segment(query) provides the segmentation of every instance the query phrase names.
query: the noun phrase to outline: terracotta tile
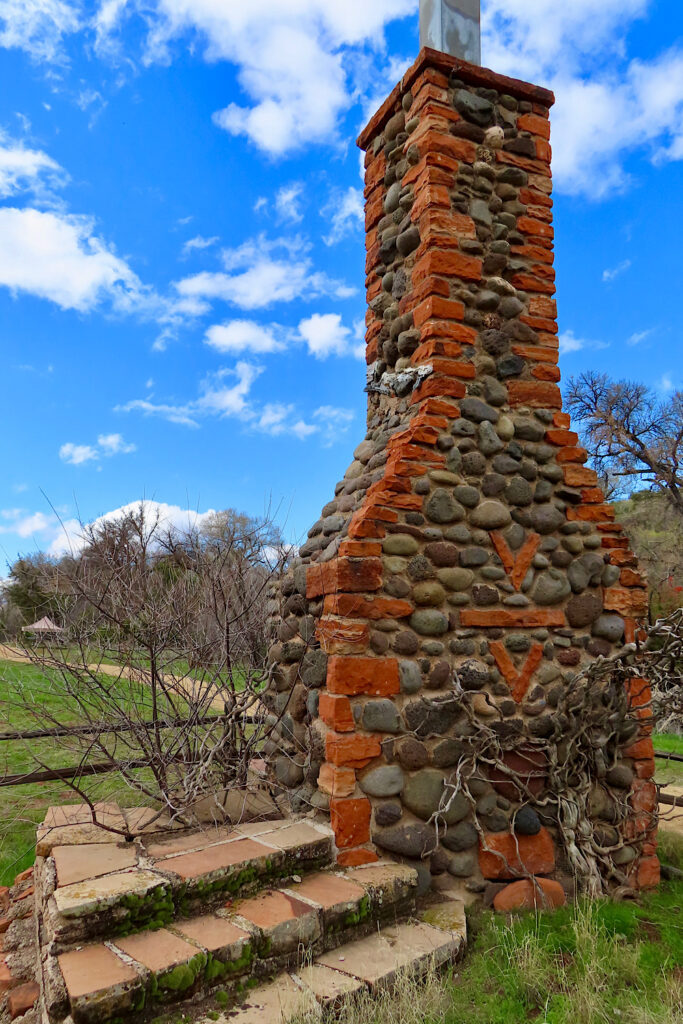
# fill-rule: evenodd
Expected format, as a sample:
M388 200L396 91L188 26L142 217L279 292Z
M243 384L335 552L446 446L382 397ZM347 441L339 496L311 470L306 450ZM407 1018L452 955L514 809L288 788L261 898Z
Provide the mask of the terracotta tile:
M200 944L203 948L211 952L221 949L245 939L250 939L249 934L228 920L214 915L207 915L174 924L174 929L189 939Z
M34 981L21 985L11 991L8 1000L8 1008L11 1020L13 1020L23 1015L34 1006L40 995L40 990L38 985Z
M312 901L325 909L329 909L339 904L359 901L366 893L362 886L338 875L322 872L305 877L301 883L289 885L287 889L297 896L304 897Z
M198 953L198 949L166 929L144 932L115 940L115 946L155 973L169 969L178 964L185 963L194 957Z
M193 879L237 865L269 857L273 851L261 843L248 839L243 839L232 842L227 842L163 861L157 861L156 865L184 879Z
M249 899L237 901L230 907L232 911L260 927L265 929L306 915L315 913L309 905L294 898L281 891L272 890Z
M58 956L58 961L70 999L74 999L119 985L137 981L140 976L131 965L125 963L103 944L97 944L71 952L64 953Z
M137 848L132 844L86 844L74 846L58 846L52 850L57 872L57 883L59 887L134 867L137 862Z
M161 837L157 835L143 842L149 856L155 859L160 859L193 851L201 850L234 837L233 833L226 829L208 829L204 831L181 835L173 838Z

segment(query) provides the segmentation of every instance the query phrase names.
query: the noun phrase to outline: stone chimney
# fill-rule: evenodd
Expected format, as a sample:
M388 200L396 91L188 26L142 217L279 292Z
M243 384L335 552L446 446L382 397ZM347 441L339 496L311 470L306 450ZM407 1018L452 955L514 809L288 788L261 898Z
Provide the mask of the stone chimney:
M553 901L564 881L575 874L592 893L611 884L641 887L657 883L656 797L647 682L637 678L588 683L577 675L595 660L633 641L647 606L646 582L562 408L553 258L550 92L426 48L359 137L366 168L368 422L365 438L273 601L272 685L266 697L275 726L266 750L274 778L297 812L314 810L331 818L341 865L365 864L390 855L418 866L424 886L446 872L476 893L491 883L539 876Z

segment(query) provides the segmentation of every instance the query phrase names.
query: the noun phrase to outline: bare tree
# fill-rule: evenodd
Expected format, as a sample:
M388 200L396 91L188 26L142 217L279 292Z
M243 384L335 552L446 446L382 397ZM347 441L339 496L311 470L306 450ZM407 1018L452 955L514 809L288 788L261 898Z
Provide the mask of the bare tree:
M590 371L570 380L567 391L567 407L582 430L582 438L595 468L606 483L606 490L617 496L638 489L639 481L665 495L676 513L683 516L683 392L679 390L663 401L645 384L612 380L606 375Z
M92 766L109 767L123 784L155 808L155 814L165 822L195 824L202 818L219 818L228 804L239 806L234 795L245 791L250 779L250 763L258 754L266 733L266 713L260 697L267 681L266 590L287 559L285 550L272 544L275 533L271 523L224 514L218 530L170 530L141 507L116 521L83 527L84 546L79 554L64 559L46 580L65 632L63 642L24 651L41 669L47 686L60 700L40 701L23 691L13 698L43 730L53 730L57 743L83 771L68 783L98 819L98 806L90 791Z

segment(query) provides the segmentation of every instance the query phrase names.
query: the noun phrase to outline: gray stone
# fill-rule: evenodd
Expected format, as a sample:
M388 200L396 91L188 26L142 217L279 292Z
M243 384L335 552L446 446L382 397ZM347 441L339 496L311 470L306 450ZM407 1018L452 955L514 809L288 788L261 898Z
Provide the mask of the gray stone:
M427 738L431 736L443 737L447 734L460 716L460 709L457 701L450 697L438 697L431 701L424 699L407 704L402 712L408 730L420 738Z
M487 456L493 456L504 449L504 444L498 435L496 430L490 421L486 420L479 424L479 447L482 453Z
M401 725L399 714L393 701L385 699L370 701L364 706L362 720L363 728L369 732L377 732L396 733L400 731Z
M452 591L463 591L468 589L472 584L474 580L474 574L470 569L456 568L443 568L438 570L437 575L438 580L448 589Z
M413 630L423 636L440 636L444 634L448 631L449 626L448 617L441 612L431 609L421 609L413 613L410 619L410 624Z
M385 538L383 542L383 551L388 555L411 555L416 553L419 549L418 541L414 537L407 534L394 534Z
M399 803L387 803L378 805L374 809L374 816L375 824L380 827L384 827L393 825L400 820L403 815L403 809Z
M637 850L632 846L624 846L612 852L612 859L615 864L619 866L625 866L633 862L637 856Z
M387 829L383 831L373 831L372 839L377 846L397 855L406 857L417 858L433 852L437 846L435 833L433 829L423 824L416 823Z
M545 606L557 604L570 595L571 589L566 574L556 569L551 569L538 575L533 589L532 598L538 605Z
M423 681L421 671L419 666L416 662L408 661L400 661L399 668L400 683L402 692L409 694L417 693L421 689Z
M482 199L473 199L470 204L470 215L475 222L490 227L492 223L492 214L486 201ZM496 301L494 307L498 304L498 296L492 293Z
M441 584L434 581L426 581L417 584L413 589L412 594L414 600L417 605L424 606L437 606L442 604L446 596L446 592Z
M462 567L478 567L486 564L489 558L489 553L483 549L475 547L469 547L460 552L460 562Z
M401 195L401 189L402 187L400 182L395 182L388 190L384 202L384 209L386 213L392 213L398 209ZM391 287L386 290L390 291Z
M275 764L275 773L276 777L281 784L287 788L292 788L298 785L303 781L304 775L303 767L287 756L281 756L276 759Z
M403 804L418 817L426 821L439 809L446 796L443 773L435 769L425 768L406 779L402 797ZM469 811L469 804L461 793L457 793L451 802L450 809L442 815L447 824L454 823L461 820Z
M537 813L530 806L526 805L519 809L514 817L514 829L518 834L529 836L537 835L541 829L541 822Z
M545 436L546 428L536 420L521 418L515 420L515 435L518 439L534 442L539 442L543 440Z
M453 495L459 503L469 509L476 507L480 499L480 494L477 488L466 485L460 485L453 488Z
M551 504L537 506L533 511L532 516L533 528L539 533L543 535L552 533L560 527L565 521L565 517L561 511Z
M394 747L394 755L402 766L408 771L416 771L427 766L429 759L429 755L426 746L412 736L408 736L398 740Z
M533 501L533 490L529 482L520 476L514 476L508 484L505 491L505 498L511 505L526 506L531 505Z
M367 795L380 798L395 796L402 792L404 784L404 777L402 769L397 765L387 765L372 770L365 774L360 781L360 787Z
M476 397L468 397L462 400L460 407L462 416L478 423L485 421L496 423L500 415L499 411Z
M601 614L592 627L592 634L597 637L600 637L612 643L620 642L624 636L625 624L623 618L615 614Z
M509 828L509 820L506 814L501 809L497 809L490 814L485 816L483 820L485 827L490 831L495 833L502 832L507 832Z
M582 594L573 596L567 605L566 612L569 625L575 628L585 627L595 621L601 615L603 608L603 602L599 596L592 594Z
M494 116L494 108L492 103L467 89L459 89L454 93L453 102L456 109L466 120L483 127L489 126Z
M458 503L450 492L442 488L437 488L430 497L426 503L425 508L425 513L433 522L441 524L457 522L462 520L465 515L463 507Z
M470 876L475 873L477 866L477 860L475 854L463 852L455 854L450 858L448 870L451 875L457 878L465 878Z
M327 675L327 656L323 651L310 649L305 654L301 663L301 679L305 686L309 688L316 688L320 687L325 683Z
M469 659L457 668L457 672L460 683L463 689L469 691L480 691L489 681L489 669L487 665L475 659Z
M469 822L462 822L454 827L449 827L442 840L443 845L448 849L454 852L459 852L467 850L478 844L478 834L474 825Z
M490 376L483 377L484 389L484 395L488 403L494 406L501 406L506 404L508 396L506 387L498 380L494 377ZM501 437L500 430L501 420L506 419L502 415L497 422L496 427L496 431ZM510 438L515 431L510 420L511 433ZM505 425L502 430L505 432Z
M503 299L500 305L500 314L506 319L511 319L519 315L525 308L523 303L516 296L508 296Z
M619 580L621 570L619 566L611 565L605 565L602 572L601 581L604 587L610 587Z
M608 772L606 778L609 785L621 789L630 789L635 777L633 770L626 765L621 764L614 767Z
M511 518L509 510L499 502L492 500L486 500L479 505L470 515L470 522L474 526L488 531L498 529L507 525L511 522Z
M442 768L447 768L457 764L461 757L468 755L471 751L468 745L461 741L451 738L447 738L436 745L432 752L432 762L435 767Z
M401 255L405 257L414 251L420 244L420 233L418 228L414 224L397 237L396 242L396 247Z

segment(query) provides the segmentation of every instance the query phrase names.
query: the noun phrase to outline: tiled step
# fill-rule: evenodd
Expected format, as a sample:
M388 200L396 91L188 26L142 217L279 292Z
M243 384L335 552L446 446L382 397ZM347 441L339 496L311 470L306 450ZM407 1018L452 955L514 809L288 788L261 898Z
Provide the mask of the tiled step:
M199 1019L196 1024L286 1024L304 1012L312 1018L335 1019L343 1003L363 992L374 993L381 989L392 986L402 972L408 972L420 979L430 968L438 968L456 961L464 952L466 944L466 928L463 904L453 900L442 916L441 926L414 921L389 926L379 932L351 942L321 956L294 973L283 973L274 980L252 990L227 1012L217 1015L214 1009Z
M247 984L316 961L317 967L310 975L310 988L327 976L325 956L338 963L338 947L354 938L349 948L355 952L359 938L372 935L380 925L390 926L414 912L417 874L412 868L394 864L380 864L344 871L315 872L278 889L263 891L256 896L230 901L214 913L173 921L168 926L86 945L82 948L44 957L43 980L44 1003L51 1021L61 1021L70 1013L75 1024L102 1024L106 1021L151 1016L166 1004L201 998L218 988L234 995ZM352 987L344 970L335 974L340 993ZM398 939L397 951L406 958Z
M245 824L232 829L212 830L191 834L149 835L127 845L101 841L52 846L40 863L39 880L43 911L44 941L50 944L52 952L62 952L93 938L110 938L148 928L167 926L177 918L208 912L223 905L231 897L246 896L264 887L330 864L333 850L331 831L324 826L306 822L283 820ZM85 838L93 839L92 830L85 830ZM60 827L62 841L69 837Z

